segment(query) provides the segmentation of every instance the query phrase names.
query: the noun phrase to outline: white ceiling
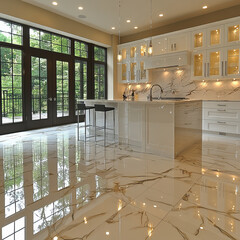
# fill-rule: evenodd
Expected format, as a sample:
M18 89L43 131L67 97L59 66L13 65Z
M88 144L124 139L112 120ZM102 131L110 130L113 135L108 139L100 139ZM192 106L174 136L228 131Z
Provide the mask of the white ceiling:
M80 22L108 33L118 34L119 24L119 15L118 0L55 0L58 2L58 6L52 6L52 0L21 0L23 1L40 7L64 16ZM229 7L240 4L240 0L152 0L152 10L153 28L172 23L192 17L212 12ZM150 4L151 0L120 0L121 5L120 10L120 15L121 21L120 28L121 36L129 35L149 29L151 20L151 9ZM202 7L204 5L208 5L208 9L203 11ZM77 16L85 14L86 18L81 19ZM83 7L83 10L78 10L79 5ZM164 17L160 18L159 14L164 13ZM131 23L126 23L127 18L131 20ZM134 26L138 26L138 30L134 30ZM110 29L114 26L115 30Z

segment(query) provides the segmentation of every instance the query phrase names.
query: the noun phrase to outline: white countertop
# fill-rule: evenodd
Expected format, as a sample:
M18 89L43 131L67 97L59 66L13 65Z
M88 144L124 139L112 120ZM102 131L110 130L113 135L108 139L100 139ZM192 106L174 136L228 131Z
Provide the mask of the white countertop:
M142 103L146 104L147 103L156 104L163 103L167 104L184 103L188 102L205 101L222 102L240 102L240 100L230 100L222 99L224 100L216 99L192 99L174 100L155 100L151 101L147 100L137 100L131 101L133 100L127 100L123 101L122 99L115 99L111 100L101 99L88 99L82 100L84 99L80 99L76 101L83 101L105 103Z
M182 103L191 102L202 101L200 100L191 99L175 100L157 100L150 101L144 100L133 100L135 101L129 100L125 100L125 101L118 99L111 100L101 99L100 100L96 99L88 99L84 100L82 99L77 100L80 101L92 102L107 103L134 103L151 104L169 104Z

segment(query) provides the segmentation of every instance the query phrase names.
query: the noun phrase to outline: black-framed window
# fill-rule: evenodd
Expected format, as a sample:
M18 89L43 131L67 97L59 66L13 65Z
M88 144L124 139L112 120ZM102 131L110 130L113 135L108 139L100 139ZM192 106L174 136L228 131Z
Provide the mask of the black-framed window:
M107 52L105 48L97 46L94 46L94 93L95 99L106 99L107 91L107 58L106 56Z
M30 28L29 34L30 38L30 47L43 49L44 50L52 51L54 52L66 54L70 54L71 52L71 41L69 38L65 37L59 35L33 28Z
M87 99L87 61L80 60L76 60L75 63L75 98L78 99Z
M0 63L1 70L0 79L1 100L2 121L0 121L3 124L15 123L23 121L23 98L22 87L23 83L22 76L22 51L17 49L5 47L0 47L0 56L1 54Z
M106 62L106 49L102 47L96 46L94 46L94 59L95 61Z
M66 122L70 123L76 120L75 115L74 103L78 99L83 99L106 98L107 94L107 49L97 45L34 27L8 20L0 18L0 100L1 104L0 111L0 129L2 134L30 129L41 125L34 124L38 121L43 120L45 125L52 124L60 124L54 118L53 114L57 113L56 118L60 116L67 118ZM60 62L68 62L67 70L70 72L66 80L63 78L63 74L60 74ZM56 89L56 98L49 95L55 93ZM54 62L57 58L57 65L55 69ZM34 102L31 101L33 96ZM54 82L56 75L56 83ZM50 114L49 110L53 110ZM69 104L66 103L69 99Z
M1 20L0 18L0 42L11 43L11 44L22 45L23 43L23 28L22 26L18 24L14 24L11 22L5 20Z
M76 57L87 58L88 58L88 44L85 43L80 41L74 41L74 52Z

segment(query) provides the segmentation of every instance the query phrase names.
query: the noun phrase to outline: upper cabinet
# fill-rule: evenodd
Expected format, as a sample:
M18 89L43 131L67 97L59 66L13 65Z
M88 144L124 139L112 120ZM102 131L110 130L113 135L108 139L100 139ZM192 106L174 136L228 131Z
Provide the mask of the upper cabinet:
M206 47L206 30L202 29L194 31L192 33L192 48L195 49L201 49L205 47Z
M226 43L231 44L235 44L240 42L240 33L239 29L240 25L240 21L236 21L238 22L234 22L230 24L226 24L225 27L226 34L225 35L225 39Z
M221 26L212 27L207 29L207 47L218 47L223 46L224 42L224 25L219 25Z
M142 41L141 43L124 46L119 46L119 50L121 51L122 55L122 63L118 64L118 78L121 83L135 83L148 82L148 73L146 69L145 68L145 60L147 56L147 48L148 44L146 41Z
M164 37L156 37L158 38L154 38L152 39L153 49L153 55L158 55L166 53L168 50L168 38Z
M217 23L213 23L179 31L172 33L152 37L153 52L152 56L187 50L191 52L192 59L191 64L191 74L193 80L212 80L221 79L240 78L240 17L226 20ZM150 60L148 54L148 50L150 38L127 44L120 45L119 48L122 52L122 64L119 64L119 81L123 83L144 83L149 81L149 73L145 66L150 64L146 59ZM165 58L164 54L161 58L163 62Z

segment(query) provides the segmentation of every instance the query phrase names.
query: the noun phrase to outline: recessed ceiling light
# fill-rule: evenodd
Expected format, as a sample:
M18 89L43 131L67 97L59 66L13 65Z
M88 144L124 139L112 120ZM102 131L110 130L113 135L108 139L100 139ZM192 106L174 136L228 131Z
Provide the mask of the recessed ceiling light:
M129 23L132 21L128 19L126 22Z
M53 0L52 5L57 6L58 4L55 0L54 2Z
M108 232L106 232L107 237L109 235L111 234Z
M81 6L78 7L79 10L83 10L83 7Z
M159 14L159 17L163 17L164 16L161 12L161 14Z
M117 28L113 27L112 26L112 30L115 30Z
M209 7L206 5L201 8L206 9Z
M135 25L134 29L138 29L137 25L136 27Z

